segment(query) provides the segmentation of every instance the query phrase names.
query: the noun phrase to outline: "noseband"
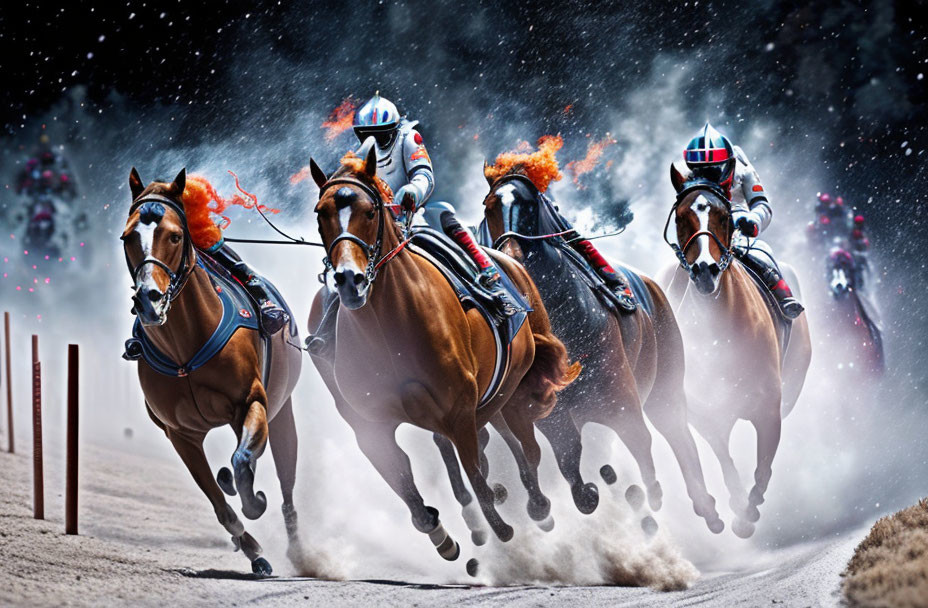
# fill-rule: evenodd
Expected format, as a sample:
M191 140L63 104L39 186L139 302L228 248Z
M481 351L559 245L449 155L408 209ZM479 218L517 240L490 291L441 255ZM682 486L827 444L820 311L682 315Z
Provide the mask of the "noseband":
M725 246L719 237L713 232L709 230L699 231L690 236L682 248L677 243L669 241L667 233L671 219L688 194L698 190L704 190L716 195L724 204L731 219L731 206L730 202L719 189L707 183L698 182L683 189L678 195L676 201L672 207L665 223L663 234L664 239L674 252L682 268L686 271L690 278L695 280L694 267L686 260L686 252L699 236L708 236L714 240L722 253L718 263L720 275L729 267L734 256L734 248Z
M127 254L124 248L125 259L132 279L135 283L141 270L145 265L154 265L159 267L169 276L169 285L165 295L169 304L177 297L190 275L193 267L190 262L191 239L185 212L181 204L167 197L156 194L150 194L135 201L130 208L129 213L130 217L142 204L150 202L162 204L172 209L180 218L183 231L183 246L180 263L176 272L162 261L149 254L138 265L133 266Z
M373 188L355 178L344 176L328 180L319 190L319 200L321 200L325 192L335 185L351 185L359 188L367 194L373 202L375 211L378 216L377 236L373 245L369 244L359 237L348 231L347 226L343 227L341 232L328 247L323 262L327 270L333 269L331 261L332 253L337 245L344 241L352 242L357 245L364 251L367 258L367 265L365 271L365 279L369 284L374 282L380 264L384 230L385 230L384 205L380 194Z

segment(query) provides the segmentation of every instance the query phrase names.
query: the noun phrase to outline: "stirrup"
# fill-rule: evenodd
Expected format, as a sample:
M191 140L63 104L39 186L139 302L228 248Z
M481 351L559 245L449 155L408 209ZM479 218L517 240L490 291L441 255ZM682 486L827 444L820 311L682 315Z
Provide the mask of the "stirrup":
M260 306L261 322L264 329L270 336L276 334L288 324L290 320L289 315L282 309L278 307L268 300L265 300Z
M784 316L791 320L797 318L804 310L804 306L797 300L793 297L787 297L777 302Z

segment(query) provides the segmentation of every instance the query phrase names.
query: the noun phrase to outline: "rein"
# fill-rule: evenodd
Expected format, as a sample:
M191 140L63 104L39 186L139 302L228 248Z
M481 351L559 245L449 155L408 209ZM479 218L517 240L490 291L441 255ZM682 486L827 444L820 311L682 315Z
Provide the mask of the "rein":
M690 279L696 280L693 266L686 259L686 252L699 236L708 236L714 240L722 253L718 262L720 275L729 267L734 257L734 248L725 246L719 237L713 232L709 230L699 231L690 236L682 248L676 243L670 241L667 236L667 232L671 220L687 194L695 190L705 190L716 194L716 190L702 183L698 183L682 190L678 196L667 217L663 232L663 238L675 253L680 265L687 273ZM730 204L726 198L721 198L725 203L730 214Z
M162 261L149 254L137 265L133 266L124 247L125 259L133 282L136 282L139 273L144 266L151 264L159 267L169 276L169 286L164 296L170 304L180 293L195 268L195 264L191 264L189 252L193 249L186 214L182 205L167 197L156 194L149 194L133 203L129 211L130 217L142 204L150 202L165 205L173 210L180 218L183 230L183 246L179 268L175 271Z

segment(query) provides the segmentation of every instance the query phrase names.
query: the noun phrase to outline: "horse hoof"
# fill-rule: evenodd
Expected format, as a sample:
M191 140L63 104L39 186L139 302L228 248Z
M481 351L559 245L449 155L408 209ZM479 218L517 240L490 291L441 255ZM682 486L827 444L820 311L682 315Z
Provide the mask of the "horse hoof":
M550 515L551 505L550 501L546 498L543 498L537 502L530 500L527 506L527 511L531 519L536 522L539 522L546 519Z
M483 530L475 530L471 532L471 537L472 541L475 546L483 546L487 541L487 533Z
M242 505L242 512L245 517L252 520L256 520L262 516L266 510L267 506L267 502L266 497L262 490L254 494L254 501L247 501L243 500Z
M234 478L231 470L226 467L222 467L217 474L217 482L221 489L229 496L235 496L237 492L234 485Z
M662 506L662 498L663 494L661 486L659 482L655 482L648 490L648 501L650 509L655 512L660 510Z
M509 542L513 538L514 534L514 529L508 524L503 523L495 530L497 536L501 542Z
M604 482L608 485L614 485L617 481L617 475L613 467L607 464L601 467L600 474Z
M721 519L716 517L714 520L707 520L707 525L710 531L714 534L720 534L724 529L724 523Z
M633 510L637 511L644 505L645 499L645 493L638 485L632 484L626 491L625 496L626 500Z
M508 490L501 483L497 483L492 486L494 497L494 503L497 505L501 505L505 503L508 497Z
M732 530L734 534L740 538L745 539L749 538L754 534L755 528L754 524L743 520L737 517L732 524Z
M555 525L555 519L550 515L541 521L537 521L536 523L541 530L545 532L550 532L554 529Z
M270 576L272 573L272 567L266 559L262 557L259 557L252 561L252 570L254 574L261 576Z
M658 532L659 526L655 519L649 515L642 519L640 523L641 527L645 534L649 537L653 537Z
M587 483L578 488L573 494L575 504L581 513L587 515L595 511L598 505L599 499L598 487L592 483Z
M457 542L452 540L453 547L448 549L449 550L442 551L440 547L437 549L441 557L447 561L453 561L457 560L460 555L460 546Z
M466 562L466 571L468 575L472 577L476 577L478 573L479 567L479 563L476 558L472 558Z
M760 520L760 512L756 506L751 505L746 509L744 517L748 522L755 523Z

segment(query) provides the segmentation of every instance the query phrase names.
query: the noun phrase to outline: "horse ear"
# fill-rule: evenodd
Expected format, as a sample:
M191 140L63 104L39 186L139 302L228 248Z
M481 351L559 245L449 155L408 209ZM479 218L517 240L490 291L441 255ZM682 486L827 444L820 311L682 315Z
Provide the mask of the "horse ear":
M317 186L321 189L324 184L329 180L325 173L311 157L310 159L310 169L311 175L313 179Z
M182 196L185 189L186 181L186 169L183 167L174 179L172 183L169 188L172 193L177 196Z
M359 156L364 160L363 170L366 175L372 178L375 176L377 164L375 139L371 135L363 143L359 151Z
M492 187L494 183L495 179L492 174L491 169L491 164L490 166L484 158L483 169L483 173L486 180L489 186Z
M139 197L145 188L139 175L135 167L132 167L129 178L129 186L133 201Z
M670 176L672 184L676 192L680 192L685 182L685 178L677 167L675 163L671 163L670 170Z

